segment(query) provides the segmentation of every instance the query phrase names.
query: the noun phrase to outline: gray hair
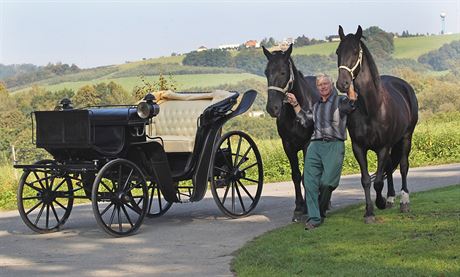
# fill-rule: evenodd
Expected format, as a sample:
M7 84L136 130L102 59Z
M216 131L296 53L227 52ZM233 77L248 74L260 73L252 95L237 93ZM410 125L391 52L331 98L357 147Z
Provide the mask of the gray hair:
M328 75L324 73L319 73L321 74L316 75L316 85L318 85L319 81L323 79L325 79L329 81L332 86L333 82L332 78Z

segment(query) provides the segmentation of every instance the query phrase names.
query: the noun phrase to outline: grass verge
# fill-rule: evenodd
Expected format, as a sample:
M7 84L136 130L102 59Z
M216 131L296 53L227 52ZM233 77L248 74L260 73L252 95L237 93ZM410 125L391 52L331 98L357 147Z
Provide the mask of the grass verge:
M239 276L460 276L460 185L419 193L411 194L412 213L402 214L395 208L378 212L378 223L364 226L363 219L364 204L356 205L331 213L324 225L312 231L305 231L302 224L293 224L267 233L250 242L239 251L232 264L232 270Z

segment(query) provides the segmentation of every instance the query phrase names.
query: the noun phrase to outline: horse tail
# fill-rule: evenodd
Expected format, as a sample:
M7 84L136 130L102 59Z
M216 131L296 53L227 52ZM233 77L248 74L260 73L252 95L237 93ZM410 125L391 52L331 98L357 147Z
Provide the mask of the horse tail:
M403 141L402 139L392 147L390 155L390 159L387 161L387 165L384 167L385 169L383 177L384 181L385 180L389 171L392 173L396 170L401 160L402 156L402 149ZM371 175L371 182L374 182L376 177L376 173L375 173Z

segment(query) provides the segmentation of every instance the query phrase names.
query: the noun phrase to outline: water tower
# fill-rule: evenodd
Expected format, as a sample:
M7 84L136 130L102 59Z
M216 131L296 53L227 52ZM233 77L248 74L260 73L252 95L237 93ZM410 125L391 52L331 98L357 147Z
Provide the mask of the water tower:
M441 34L445 34L445 22L446 14L445 12L441 12L440 16L441 20Z

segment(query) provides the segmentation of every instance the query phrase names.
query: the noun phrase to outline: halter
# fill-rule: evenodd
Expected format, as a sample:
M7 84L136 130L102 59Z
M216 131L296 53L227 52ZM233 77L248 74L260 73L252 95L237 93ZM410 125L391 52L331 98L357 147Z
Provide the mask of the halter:
M357 76L354 75L354 71L358 68L357 67L361 65L362 63L363 50L362 49L360 44L360 49L358 59L354 66L351 69L346 66L342 65L338 67L340 71L340 69L344 69L349 72L352 78L353 81Z
M282 88L275 86L270 86L269 85L268 90L275 90L280 92L284 94L285 95L293 88L290 88L294 81L294 75L291 61L289 61L289 65L290 73L289 79L285 87L283 88Z

